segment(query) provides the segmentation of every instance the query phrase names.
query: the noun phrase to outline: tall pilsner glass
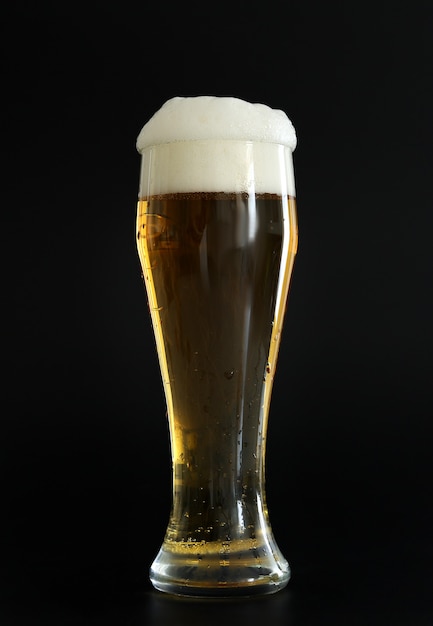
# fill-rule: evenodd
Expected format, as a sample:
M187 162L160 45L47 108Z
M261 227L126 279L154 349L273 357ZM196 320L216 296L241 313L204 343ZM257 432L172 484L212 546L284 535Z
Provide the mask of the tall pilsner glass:
M136 142L142 158L137 224L137 244L148 298L167 405L172 457L172 507L164 541L150 569L150 579L157 590L189 596L229 596L273 593L285 587L290 577L290 568L272 536L265 496L265 447L269 407L289 285L297 244L297 228L292 153L297 141L294 129L285 114L263 105L247 103L237 98L198 97L170 99L145 125Z

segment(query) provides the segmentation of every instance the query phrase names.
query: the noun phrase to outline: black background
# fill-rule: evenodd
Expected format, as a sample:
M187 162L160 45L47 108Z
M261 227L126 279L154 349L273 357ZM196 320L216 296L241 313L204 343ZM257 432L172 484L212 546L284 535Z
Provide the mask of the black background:
M7 2L0 8L2 58L1 177L2 309L1 536L1 624L179 624L236 620L297 626L374 624L410 626L433 624L432 339L433 126L432 122L433 4L427 0L359 2L219 2L124 2ZM134 141L143 124L170 96L204 94L231 95L285 110L297 129L298 146L294 154L300 237L271 407L267 455L267 494L274 534L294 573L287 590L262 600L227 603L176 601L152 590L146 574L163 538L171 497L169 443L161 381L135 243L135 216L140 164Z

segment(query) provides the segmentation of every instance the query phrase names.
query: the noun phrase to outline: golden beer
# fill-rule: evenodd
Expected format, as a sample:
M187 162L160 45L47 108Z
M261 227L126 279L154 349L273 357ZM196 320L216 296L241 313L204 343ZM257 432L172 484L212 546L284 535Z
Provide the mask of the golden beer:
M282 193L255 190L177 192L140 194L137 217L137 246L147 293L165 393L170 432L173 473L172 509L163 545L151 568L151 581L158 590L195 596L270 593L284 587L289 580L290 570L274 539L269 520L265 492L265 448L268 413L290 279L297 246L296 200L283 185ZM146 174L145 190L158 187L154 174ZM147 155L148 170L158 172L156 155ZM162 169L174 159L160 158ZM173 167L172 179L179 170ZM282 151L271 146L270 152Z

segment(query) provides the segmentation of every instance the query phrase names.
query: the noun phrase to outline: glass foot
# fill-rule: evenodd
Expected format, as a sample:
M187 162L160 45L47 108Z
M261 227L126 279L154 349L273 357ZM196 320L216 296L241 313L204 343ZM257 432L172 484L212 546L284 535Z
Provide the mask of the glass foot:
M164 542L150 570L150 579L155 588L163 592L179 595L201 597L226 597L271 594L283 589L290 580L290 567L276 546L272 548L268 545L258 546L255 541L239 540L232 542Z

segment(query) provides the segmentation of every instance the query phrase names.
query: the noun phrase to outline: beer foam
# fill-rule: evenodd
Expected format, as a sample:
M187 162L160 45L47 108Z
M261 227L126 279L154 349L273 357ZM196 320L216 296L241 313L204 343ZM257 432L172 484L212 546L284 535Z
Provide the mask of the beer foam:
M170 193L207 192L270 193L295 195L292 154L297 142L295 130L286 113L263 104L254 104L232 97L199 96L183 98L178 97L168 100L143 127L137 139L137 149L142 155L142 164L139 197Z
M262 104L253 104L237 98L231 97L199 96L195 97L176 97L167 101L144 126L137 139L137 148L140 153L148 146L187 140L241 140L283 144L294 150L297 142L295 130L290 120L284 112Z

